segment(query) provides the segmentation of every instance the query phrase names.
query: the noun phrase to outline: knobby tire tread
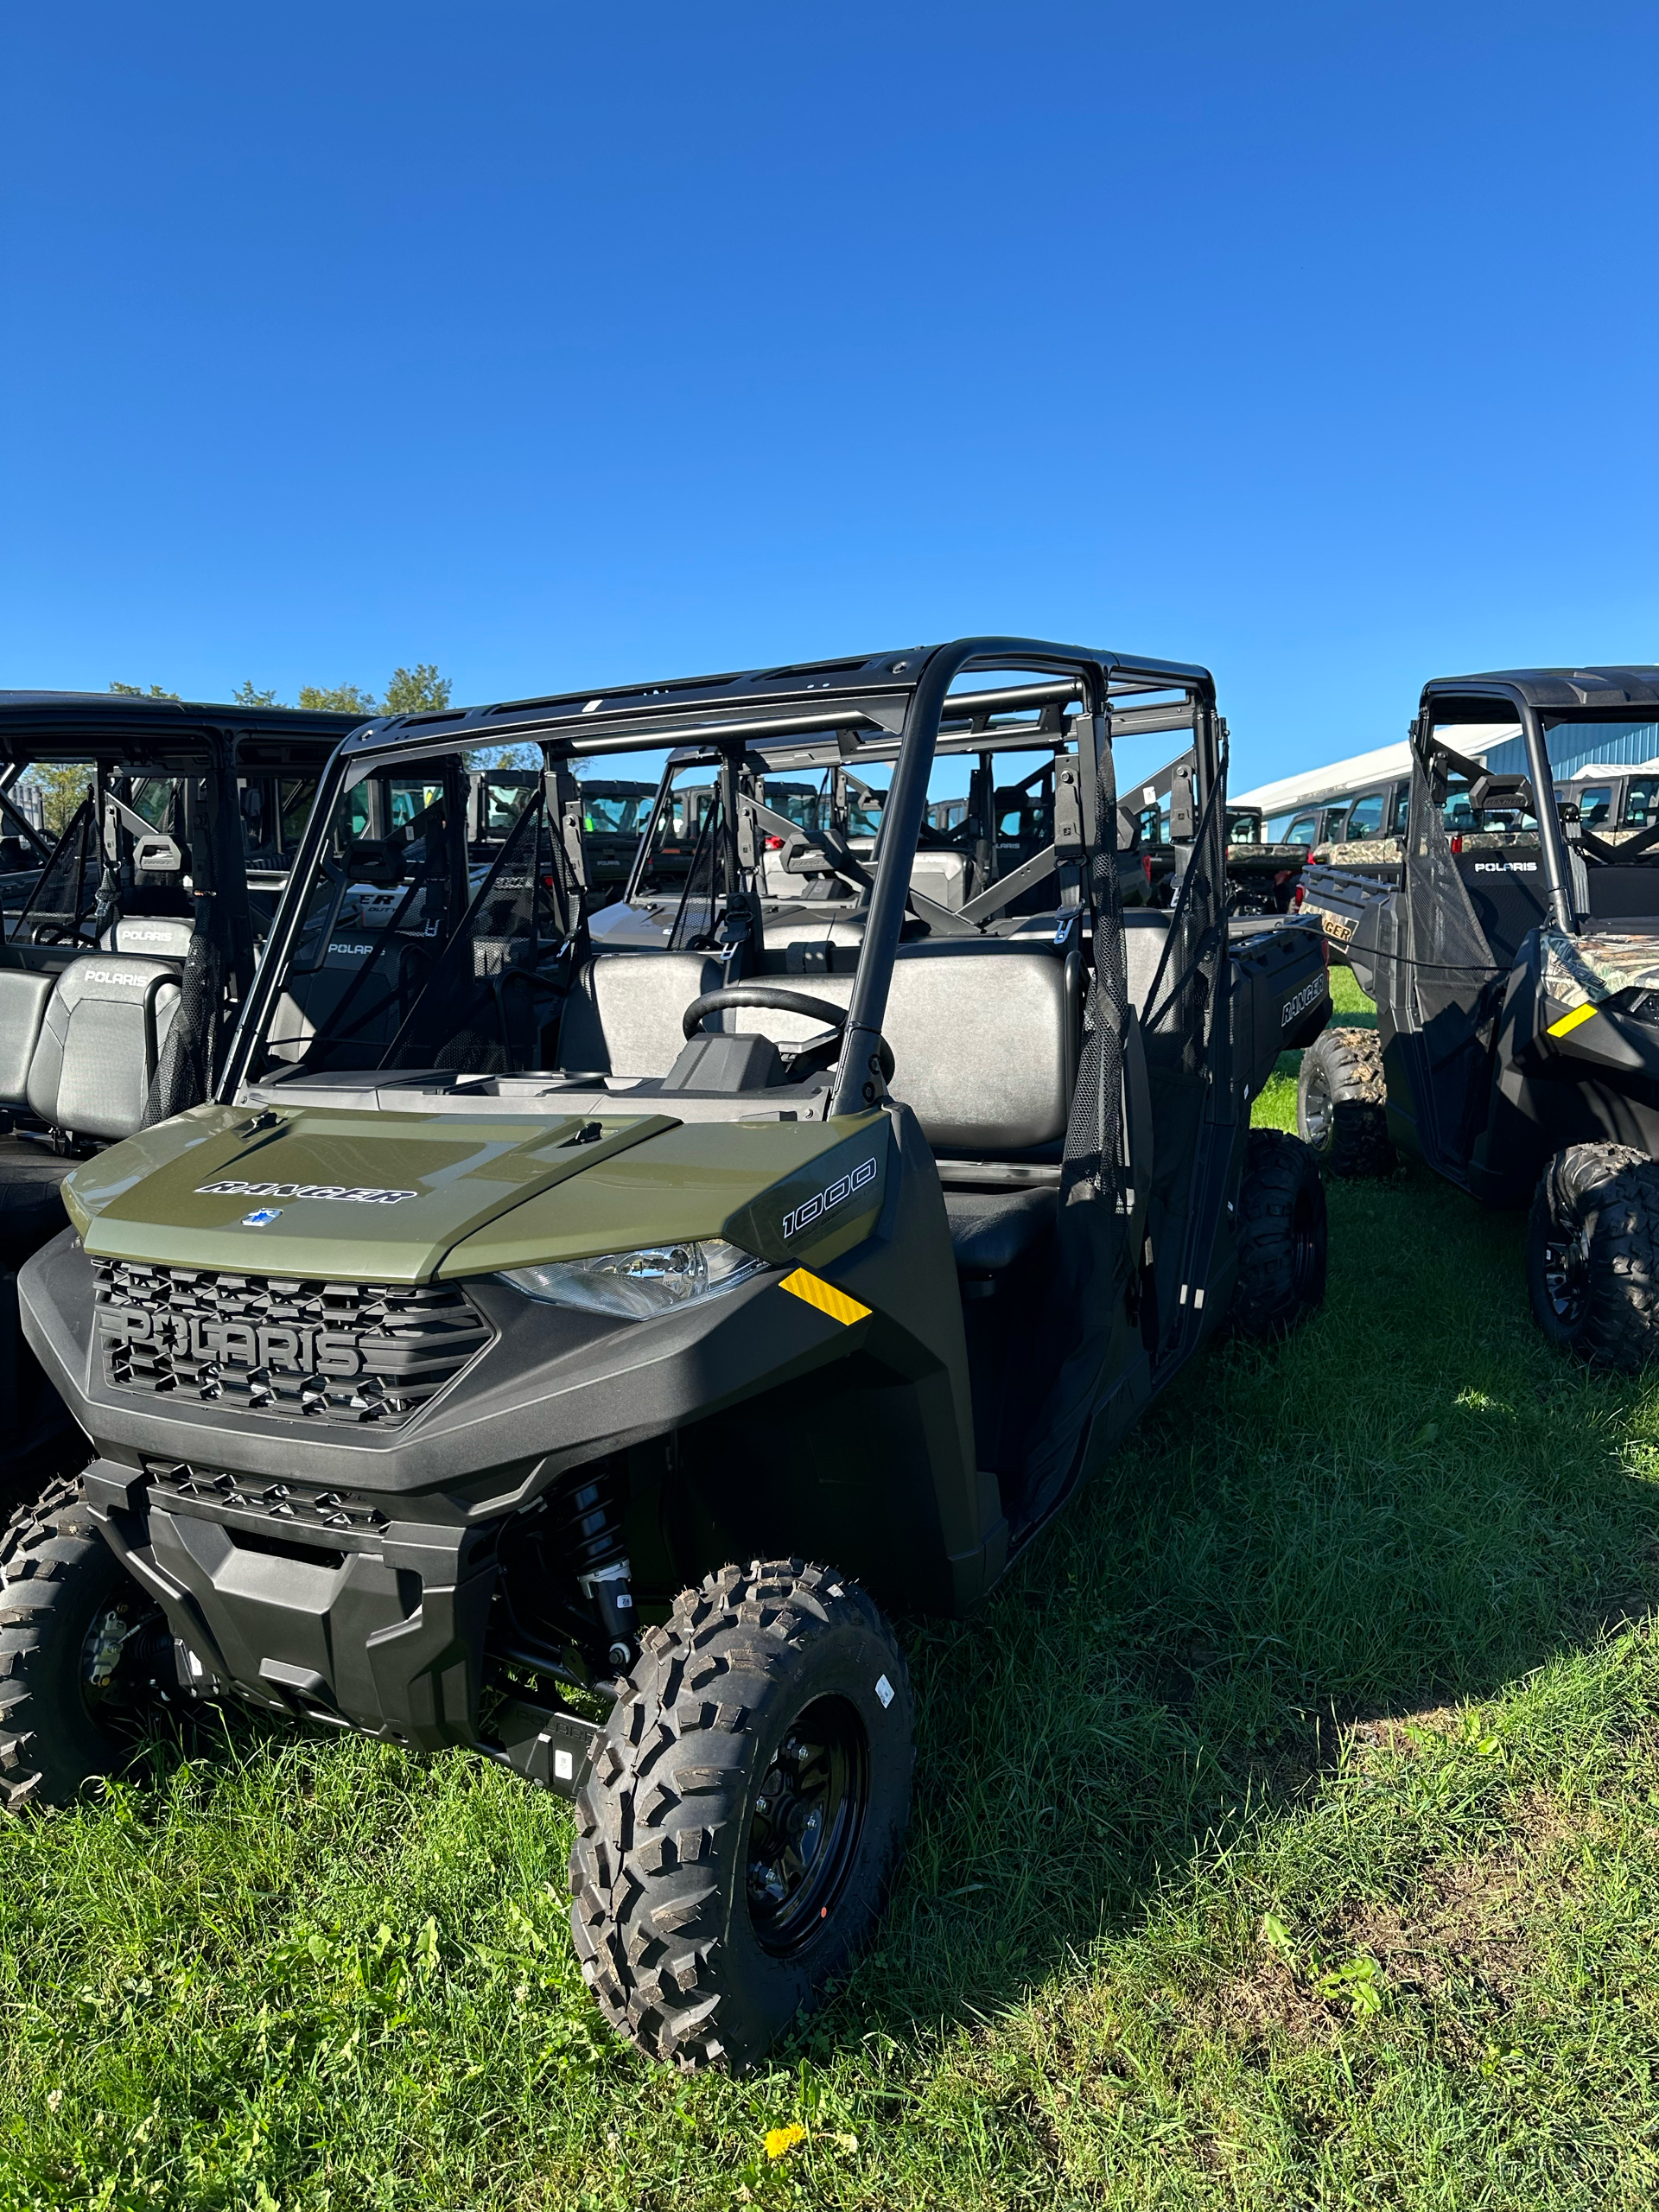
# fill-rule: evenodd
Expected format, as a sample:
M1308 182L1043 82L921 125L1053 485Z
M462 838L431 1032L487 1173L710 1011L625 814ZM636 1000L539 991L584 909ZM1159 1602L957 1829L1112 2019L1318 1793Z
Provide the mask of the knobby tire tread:
M1324 1192L1314 1156L1306 1143L1285 1132L1263 1128L1249 1132L1245 1166L1237 1198L1237 1279L1230 1317L1235 1327L1248 1337L1268 1338L1288 1333L1316 1307L1324 1296L1325 1214ZM1294 1220L1299 1200L1312 1209L1319 1249L1314 1281L1299 1286L1295 1279Z
M1332 1141L1320 1163L1341 1179L1375 1179L1392 1173L1397 1161L1387 1127L1386 1084L1380 1038L1374 1029L1345 1026L1328 1028L1305 1050L1299 1083L1298 1127L1304 1141L1309 1139L1305 1101L1308 1082L1316 1069L1324 1072L1331 1104Z
M61 1596L73 1571L98 1555L110 1556L86 1503L78 1475L53 1481L36 1500L16 1510L0 1537L0 1809L16 1813L31 1802L60 1802L73 1791L50 1771L50 1761L30 1724L31 1677L41 1662L47 1611Z
M1590 1363L1634 1374L1659 1357L1659 1162L1635 1147L1611 1143L1585 1143L1567 1147L1548 1163L1535 1193L1529 1230L1529 1275L1535 1314L1553 1338ZM1569 1221L1583 1222L1589 1230L1589 1278L1586 1311L1577 1331L1550 1324L1541 1305L1541 1288L1534 1262L1548 1231Z
M718 1965L724 1910L721 1878L740 1849L749 1762L744 1738L771 1688L788 1675L790 1656L818 1629L853 1621L880 1639L891 1681L908 1705L908 1678L901 1650L873 1601L850 1580L817 1565L793 1560L725 1567L677 1598L667 1623L644 1631L640 1657L576 1798L578 1831L571 1861L571 1927L581 1969L609 2024L654 2056L684 2071L747 2060L721 2033ZM734 1871L732 1910L743 1906L740 1869Z

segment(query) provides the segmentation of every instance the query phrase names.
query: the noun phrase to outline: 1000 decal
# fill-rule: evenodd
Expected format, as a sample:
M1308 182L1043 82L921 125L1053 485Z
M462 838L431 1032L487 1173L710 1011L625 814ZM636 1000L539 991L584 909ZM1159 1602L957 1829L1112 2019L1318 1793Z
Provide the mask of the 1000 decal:
M874 1181L878 1173L877 1160L872 1156L825 1189L785 1214L781 1224L782 1236L787 1241Z

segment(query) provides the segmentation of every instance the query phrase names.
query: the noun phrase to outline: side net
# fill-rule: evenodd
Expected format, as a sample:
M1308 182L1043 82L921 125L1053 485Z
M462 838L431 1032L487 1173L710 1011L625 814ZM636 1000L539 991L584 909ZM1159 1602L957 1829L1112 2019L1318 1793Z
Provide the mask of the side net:
M1426 764L1420 756L1414 767L1405 872L1410 937L1411 982L1428 1078L1421 1086L1423 1110L1440 1152L1451 1158L1465 1154L1484 1111L1486 1091L1484 1071L1507 968L1497 959L1474 910L1444 822L1445 775L1438 757ZM1473 765L1458 760L1456 770L1480 773Z
M143 1126L150 1127L207 1100L213 1076L226 1007L223 963L217 938L198 912L198 921L190 939L181 985L181 1000L164 1041L147 1097Z
M1414 779L1411 830L1406 860L1408 900L1411 916L1412 954L1419 982L1440 989L1476 987L1500 971L1457 866L1433 785L1419 762Z
M1122 901L1117 864L1117 814L1110 746L1101 746L1096 766L1094 831L1084 874L1085 901L1092 929L1092 954L1084 1001L1083 1051L1065 1140L1061 1185L1063 1208L1106 1198L1113 1211L1122 1188L1122 1102L1128 1000Z
M1020 1471L1020 1517L1033 1520L1044 1515L1077 1476L1100 1391L1115 1314L1128 1271L1128 1219L1125 1211L1124 1132L1125 1059L1128 1012L1122 902L1118 873L1116 792L1109 743L1096 743L1093 830L1083 878L1086 912L1092 929L1084 1003L1083 1049L1064 1143L1059 1192L1058 1268L1052 1292L1055 1363L1039 1416L1029 1424L1030 1446ZM1092 742L1092 726L1086 717L1079 724L1083 742Z

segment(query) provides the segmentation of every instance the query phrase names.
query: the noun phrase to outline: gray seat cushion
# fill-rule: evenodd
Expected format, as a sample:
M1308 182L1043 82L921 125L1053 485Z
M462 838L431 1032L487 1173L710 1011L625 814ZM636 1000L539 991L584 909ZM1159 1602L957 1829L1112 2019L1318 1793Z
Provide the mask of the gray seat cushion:
M55 979L50 973L20 969L0 969L0 1107L16 1109L27 1104L28 1075Z
M134 1134L140 1127L162 1045L181 1000L176 967L171 963L100 951L84 955L63 970L46 1011L27 1079L29 1109L49 1126L82 1137L117 1140Z
M1008 1268L1033 1249L1055 1224L1058 1192L1047 1187L1000 1193L946 1187L944 1196L957 1267L968 1274L997 1274Z

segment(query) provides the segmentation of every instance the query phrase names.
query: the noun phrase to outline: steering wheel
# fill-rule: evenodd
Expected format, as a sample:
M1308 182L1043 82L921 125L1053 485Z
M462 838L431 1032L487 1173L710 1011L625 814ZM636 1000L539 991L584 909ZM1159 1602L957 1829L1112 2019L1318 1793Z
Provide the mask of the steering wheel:
M849 1008L770 983L741 982L703 994L688 1006L683 1017L683 1034L689 1039L697 1034L706 1016L729 1007L746 1007L773 1009L827 1022L828 1032L804 1040L788 1052L792 1076L807 1058L838 1046L848 1020ZM884 1079L891 1080L896 1063L885 1039L878 1040L878 1058Z

